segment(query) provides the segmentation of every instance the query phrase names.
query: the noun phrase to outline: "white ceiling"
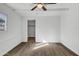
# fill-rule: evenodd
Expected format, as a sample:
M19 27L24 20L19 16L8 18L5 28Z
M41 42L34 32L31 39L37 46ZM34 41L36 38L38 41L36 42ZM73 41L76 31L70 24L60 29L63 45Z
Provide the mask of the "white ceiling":
M31 11L30 9L34 7L34 4L32 3L9 3L5 4L7 5L20 14L22 15L20 16L38 16L36 15L40 16L38 15L42 16L40 15L45 16L57 15L60 14L61 11L65 11L70 10L66 7L65 7L63 3L52 4L46 5L47 11L39 10Z

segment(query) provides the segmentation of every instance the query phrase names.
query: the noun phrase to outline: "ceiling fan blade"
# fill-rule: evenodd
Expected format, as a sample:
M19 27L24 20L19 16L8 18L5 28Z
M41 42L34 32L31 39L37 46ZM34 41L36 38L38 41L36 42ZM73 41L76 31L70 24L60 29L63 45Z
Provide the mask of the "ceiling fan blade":
M45 11L47 10L43 5L42 9Z
M46 4L57 4L55 3L43 3Z
M36 4L57 4L55 3L33 3Z
M38 7L36 6L32 8L31 11L32 11Z

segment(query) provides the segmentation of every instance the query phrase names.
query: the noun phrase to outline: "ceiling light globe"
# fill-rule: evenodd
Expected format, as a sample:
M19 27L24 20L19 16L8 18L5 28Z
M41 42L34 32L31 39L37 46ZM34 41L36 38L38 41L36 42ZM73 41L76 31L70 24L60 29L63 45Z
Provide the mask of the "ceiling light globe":
M40 4L38 4L38 8L42 8L42 5Z

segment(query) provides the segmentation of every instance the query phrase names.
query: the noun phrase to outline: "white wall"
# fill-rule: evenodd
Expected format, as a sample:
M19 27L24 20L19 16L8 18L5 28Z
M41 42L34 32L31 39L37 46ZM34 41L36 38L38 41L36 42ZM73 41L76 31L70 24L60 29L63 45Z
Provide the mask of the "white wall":
M41 42L45 41L50 42L59 42L60 38L60 16L38 16L40 17L36 17L36 42Z
M63 4L70 9L68 10L70 11L67 11L63 12L61 19L61 42L70 49L79 55L79 4L75 3L77 4L71 3L73 4Z
M20 15L15 12L10 8L7 6L3 4L0 4L0 12L2 12L6 14L7 14L8 18L8 27L7 31L0 31L0 55L3 55L13 48L21 42L22 42L21 28L21 19Z
M28 33L27 30L28 25L27 24L27 17L23 17L22 22L21 20L22 26L22 40L23 42L27 42Z

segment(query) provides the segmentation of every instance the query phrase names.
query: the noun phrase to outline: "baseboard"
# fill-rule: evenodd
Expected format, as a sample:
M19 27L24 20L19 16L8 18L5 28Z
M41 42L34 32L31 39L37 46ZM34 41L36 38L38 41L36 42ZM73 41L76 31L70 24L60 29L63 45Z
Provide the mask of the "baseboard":
M70 49L63 44L64 43L58 43L61 45L72 54L75 56L79 56L79 55L78 55Z

